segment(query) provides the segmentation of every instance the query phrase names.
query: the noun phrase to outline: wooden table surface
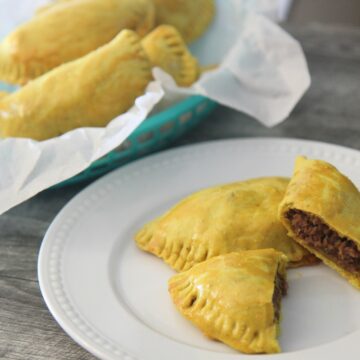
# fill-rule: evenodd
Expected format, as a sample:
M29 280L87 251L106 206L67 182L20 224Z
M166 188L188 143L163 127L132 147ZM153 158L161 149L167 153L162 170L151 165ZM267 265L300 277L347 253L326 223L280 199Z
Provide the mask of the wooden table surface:
M287 28L302 43L307 57L312 78L312 86L285 123L269 130L255 121L228 109L219 108L201 125L173 146L216 139L260 136L293 137L318 140L345 145L360 150L360 29L313 25L307 28ZM29 360L36 359L65 360L94 359L94 357L81 348L65 334L52 317L42 299L37 278L37 260L39 248L44 234L54 217L69 200L86 185L82 185L44 192L0 217L0 359Z

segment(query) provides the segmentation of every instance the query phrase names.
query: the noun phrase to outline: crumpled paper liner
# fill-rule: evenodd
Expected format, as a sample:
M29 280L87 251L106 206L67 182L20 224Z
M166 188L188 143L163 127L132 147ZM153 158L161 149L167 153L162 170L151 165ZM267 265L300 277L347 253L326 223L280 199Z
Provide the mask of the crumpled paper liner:
M202 65L220 64L217 69L204 74L192 87L186 89L178 87L171 77L158 67L154 71L154 78L161 82L167 93L180 93L188 95L203 95L221 104L251 115L266 126L273 126L283 121L288 115L310 85L310 77L304 55L300 44L276 24L260 14L249 10L257 3L264 12L274 18L277 12L271 12L269 2L276 8L276 1L230 1L217 0L217 16L213 24L202 38L196 43L191 46L192 53L197 57Z
M303 52L297 42L260 12L276 20L277 8L277 1L252 0L217 0L217 16L209 31L198 41L192 45L191 49L203 65L212 64L220 64L217 69L203 75L196 84L189 88L178 88L170 76L157 67L153 71L155 79L147 88L146 93L137 99L133 108L113 120L104 128L82 128L71 131L59 137L41 142L25 139L0 139L0 160L2 165L0 175L0 214L40 192L85 170L91 163L117 147L136 129L160 101L167 106L185 96L196 94L204 95L220 103L251 115L267 126L272 126L284 120L309 86L310 78ZM0 37L4 36L19 24L31 16L38 6L50 2L46 0L0 0Z

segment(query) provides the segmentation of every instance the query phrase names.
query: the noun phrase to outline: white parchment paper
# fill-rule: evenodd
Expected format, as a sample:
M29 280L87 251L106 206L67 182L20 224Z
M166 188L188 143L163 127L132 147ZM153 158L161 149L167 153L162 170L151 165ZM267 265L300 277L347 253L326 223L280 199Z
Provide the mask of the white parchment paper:
M203 65L220 64L216 70L206 73L191 88L183 89L178 88L172 78L159 68L154 71L154 77L162 83L167 93L200 94L208 97L219 103L246 113L257 119L267 126L274 126L285 119L310 85L310 77L304 55L300 44L267 17L277 19L277 1L269 0L238 0L231 1L217 0L217 16L211 27L201 39L191 46L191 50ZM269 16L264 16L254 11L248 10L257 8Z
M69 178L87 168L90 164L118 146L136 129L160 101L167 106L182 97L194 94L204 95L220 103L246 113L252 116L267 126L273 126L285 119L309 86L310 78L303 52L299 44L273 21L277 20L278 8L278 0L217 0L217 16L209 31L198 41L191 46L191 50L199 59L202 65L217 64L217 69L204 74L190 89L178 88L170 76L157 67L153 71L155 80L147 88L145 94L137 99L132 109L114 119L104 128L83 128L74 130L57 138L41 142L25 139L0 139L0 214L45 189ZM50 2L46 0L0 0L0 38L2 38L19 24L32 16L37 6Z

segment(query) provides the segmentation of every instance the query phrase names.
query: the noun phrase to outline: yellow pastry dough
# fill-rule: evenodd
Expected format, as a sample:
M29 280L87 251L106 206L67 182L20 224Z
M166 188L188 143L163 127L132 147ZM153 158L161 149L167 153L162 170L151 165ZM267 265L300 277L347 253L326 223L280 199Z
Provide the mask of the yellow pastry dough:
M353 183L333 166L323 161L307 159L299 156L296 161L294 173L279 209L279 216L284 225L288 230L290 236L322 260L326 264L337 271L356 287L360 289L360 193Z
M63 5L63 4L72 2L75 1L79 1L77 0L51 0L53 1L49 3L41 6L38 8L37 8L35 13L38 15L40 15L46 11L51 10L55 7L59 5Z
M147 224L137 233L135 239L137 244L140 248L161 258L175 270L180 271L186 270L198 263L215 256L232 252L253 249L274 248L286 254L290 261L291 267L313 263L316 258L286 235L286 231L277 217L278 206L284 195L288 182L287 178L270 177L256 179L208 188L189 196L176 205L162 216Z
M23 137L42 140L57 136L78 127L94 127L104 126L116 116L128 110L134 103L135 99L145 91L147 85L151 80L151 66L141 46L140 39L136 33L130 30L123 30L113 41L77 60L67 63L32 81L13 94L7 96L0 100L0 137Z
M142 36L152 29L155 19L155 8L151 1L147 0L65 0L51 4L26 23L22 25L4 39L0 46L0 79L7 82L23 84L64 63L78 58L109 42L123 29L132 29Z
M163 24L171 25L177 28L187 42L193 41L202 35L211 23L215 14L215 5L214 0L153 0L156 10L156 22L158 25Z
M189 86L197 80L199 73L199 68L197 60L192 56L180 34L173 26L165 25L159 26L145 37L142 41L142 45L152 64L161 68L172 76L179 86Z
M173 276L169 281L169 292L178 310L207 336L219 340L241 352L250 353L274 353L282 351L276 338L278 333L280 304L281 296L286 294L286 258L283 254L272 249L265 249L226 254L213 258L195 266L189 270Z
M0 100L6 96L10 95L9 94L9 93L4 91L0 91Z

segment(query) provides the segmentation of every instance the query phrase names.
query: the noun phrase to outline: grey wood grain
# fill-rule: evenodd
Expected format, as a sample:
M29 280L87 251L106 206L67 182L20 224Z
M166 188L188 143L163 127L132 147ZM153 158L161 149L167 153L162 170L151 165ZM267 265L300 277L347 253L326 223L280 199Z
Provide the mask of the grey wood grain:
M44 220L36 219L35 212L33 217L26 217L17 215L17 208L0 217L0 231L1 235L0 246L0 359L92 359L93 357L77 345L61 330L48 311L40 294L36 269L39 246L53 214L49 212ZM53 200L59 196L54 191L52 194L44 193L29 202L39 201L41 204L41 198ZM32 208L34 204L26 203L22 208ZM73 190L67 189L66 193L73 195Z
M306 28L287 28L302 43L307 57L312 78L312 86L286 122L274 128L268 129L246 116L224 108L220 107L203 123L173 146L222 138L261 136L293 137L318 140L341 144L360 149L360 29L313 26ZM42 299L38 285L36 268L39 248L44 234L55 215L73 196L86 185L82 185L44 192L0 217L0 358L16 360L32 359L71 360L95 358L72 341L57 324L48 311Z

